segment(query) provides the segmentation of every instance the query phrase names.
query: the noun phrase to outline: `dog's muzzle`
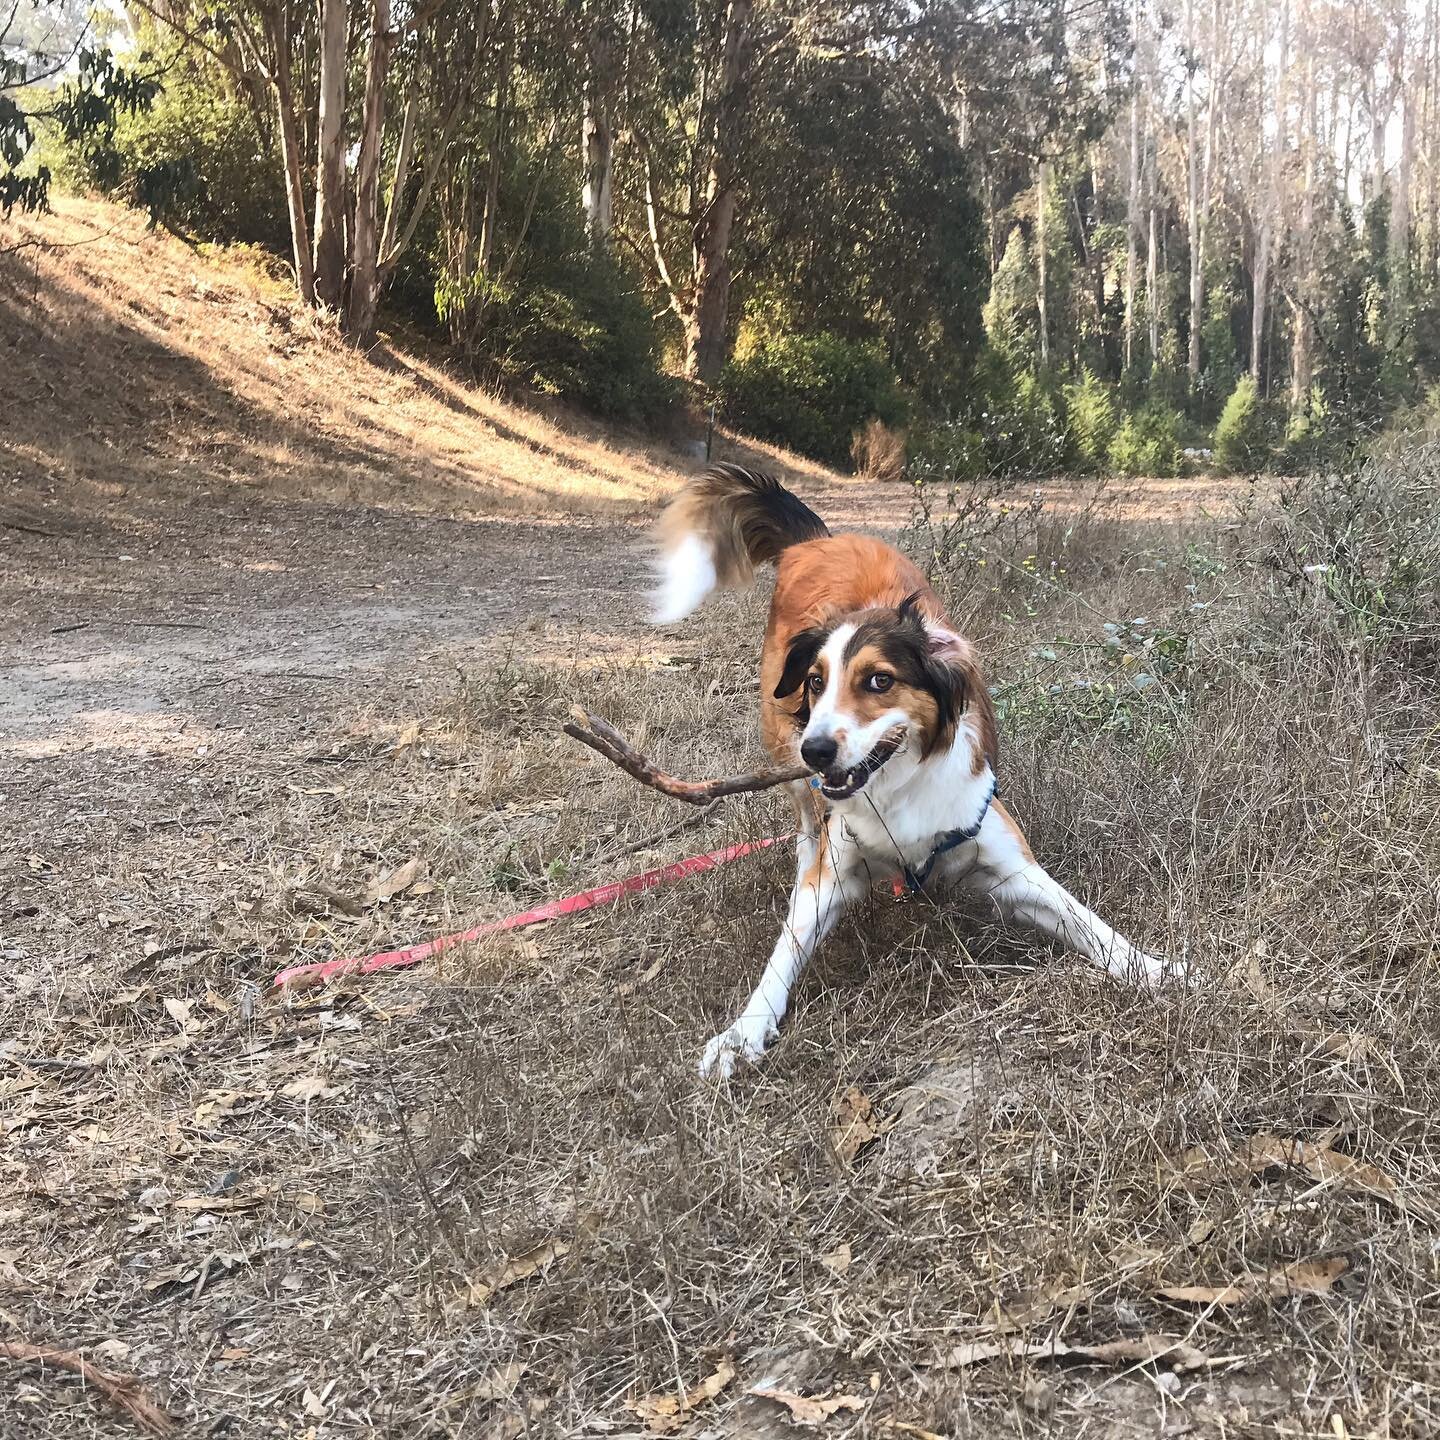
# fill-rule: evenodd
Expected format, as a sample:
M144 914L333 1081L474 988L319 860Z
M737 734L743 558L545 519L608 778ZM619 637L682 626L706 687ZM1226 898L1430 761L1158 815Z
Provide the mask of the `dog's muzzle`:
M860 763L847 769L831 768L818 775L811 783L826 799L839 801L850 798L862 790L868 781L899 749L904 742L908 732L905 726L900 726L883 738Z

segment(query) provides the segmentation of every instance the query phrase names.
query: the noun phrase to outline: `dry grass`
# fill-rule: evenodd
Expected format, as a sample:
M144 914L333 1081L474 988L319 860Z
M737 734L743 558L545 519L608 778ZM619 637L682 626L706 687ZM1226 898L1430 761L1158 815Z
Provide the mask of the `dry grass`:
M904 430L888 426L878 417L872 417L865 425L856 431L852 438L851 452L855 473L879 481L898 482L905 478L907 435Z
M380 505L399 510L466 516L511 512L624 513L665 493L694 465L680 445L621 435L562 411L525 410L456 380L415 336L387 336L365 357L351 350L294 303L291 289L254 252L213 250L201 258L168 235L147 231L142 216L111 205L65 198L51 217L8 226L6 245L41 239L50 245L0 257L0 331L6 335L6 446L18 467L80 483L91 496L114 496L116 447L125 447L124 484L176 494L244 486L260 496ZM726 451L764 461L804 480L827 482L828 471L726 435ZM56 408L67 409L71 424L61 437L52 423Z
M756 758L754 666L765 596L724 597L695 624L655 637L637 626L634 571L603 549L595 578L580 567L614 536L555 525L513 542L587 598L560 614L527 611L528 584L474 599L480 634L449 628L437 603L429 642L316 688L226 659L217 689L179 686L144 743L89 739L1 775L0 912L9 987L0 1010L0 1336L69 1345L142 1380L198 1433L513 1437L643 1433L627 1402L736 1370L679 1434L748 1437L797 1433L757 1385L857 1397L818 1432L838 1436L1434 1434L1437 1417L1437 911L1440 907L1433 577L1417 570L1402 615L1387 528L1330 532L1313 494L1232 518L1137 519L1134 505L969 511L961 533L909 535L919 555L940 551L956 610L989 656L1003 718L1005 795L1053 872L1148 948L1186 956L1190 984L1151 1002L963 907L879 896L822 954L767 1065L723 1091L697 1079L694 1058L747 991L773 939L790 867L778 852L613 908L454 954L441 966L275 1003L262 984L281 964L396 944L785 824L780 800L731 801L702 826L617 862L614 853L670 826L677 811L555 733L574 698L614 720L676 770L720 773ZM6 1437L132 1433L71 1377L0 1361ZM1173 1376L1164 1364L983 1359L956 1369L934 1363L965 1342L997 1343L997 1301L1019 1340L1098 1344L1150 1334L1182 1339L1214 1362ZM1346 1263L1327 1293L1268 1293L1234 1305L1162 1298L1162 1289L1229 1285L1310 1260ZM379 559L343 528L366 512L334 506L309 557L312 584L344 589ZM204 551L182 516L149 570L156 605L194 601ZM895 1125L846 1164L831 1145L831 1111L852 1085ZM432 574L449 596L511 527L451 527ZM235 632L319 596L255 590L200 614ZM243 540L251 564L290 563L307 536L274 508ZM1316 1142L1320 1166L1223 1164L1264 1136ZM383 904L362 903L372 881L417 856L428 879ZM1409 554L1429 556L1414 485L1388 510ZM1357 559L1344 586L1305 572L1340 553ZM45 595L82 583L81 552L69 552Z

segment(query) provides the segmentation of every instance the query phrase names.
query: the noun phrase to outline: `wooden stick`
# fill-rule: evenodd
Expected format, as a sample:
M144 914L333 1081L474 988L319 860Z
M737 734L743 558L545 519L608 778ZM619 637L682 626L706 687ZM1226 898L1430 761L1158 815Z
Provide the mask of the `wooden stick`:
M148 1434L165 1435L174 1431L176 1421L142 1392L137 1378L111 1372L95 1366L73 1351L20 1341L0 1341L0 1357L55 1367L75 1374L114 1405L125 1412Z
M772 767L762 771L706 781L683 781L665 772L638 751L608 722L578 706L572 710L572 721L563 726L564 733L586 745L645 785L671 797L695 805L706 805L723 796L759 791L810 777L811 772L806 766Z

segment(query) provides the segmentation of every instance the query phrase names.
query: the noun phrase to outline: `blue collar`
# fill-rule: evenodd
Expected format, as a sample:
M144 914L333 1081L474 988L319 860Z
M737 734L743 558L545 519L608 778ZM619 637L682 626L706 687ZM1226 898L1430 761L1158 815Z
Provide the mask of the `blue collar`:
M903 870L908 888L912 893L918 893L922 890L934 867L942 855L975 838L979 833L998 790L998 784L992 772L990 784L978 816L971 825L942 833L922 866L917 869L906 866Z

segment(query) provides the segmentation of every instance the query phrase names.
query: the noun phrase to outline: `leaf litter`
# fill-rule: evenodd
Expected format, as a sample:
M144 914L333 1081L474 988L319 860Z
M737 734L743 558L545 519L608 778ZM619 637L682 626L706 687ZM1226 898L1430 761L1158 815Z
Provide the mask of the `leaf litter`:
M671 1435L687 1422L697 1408L712 1401L731 1384L736 1375L735 1364L727 1357L721 1359L713 1372L693 1385L684 1388L677 1393L672 1390L654 1392L637 1400L626 1402L626 1408L636 1414L652 1435Z

